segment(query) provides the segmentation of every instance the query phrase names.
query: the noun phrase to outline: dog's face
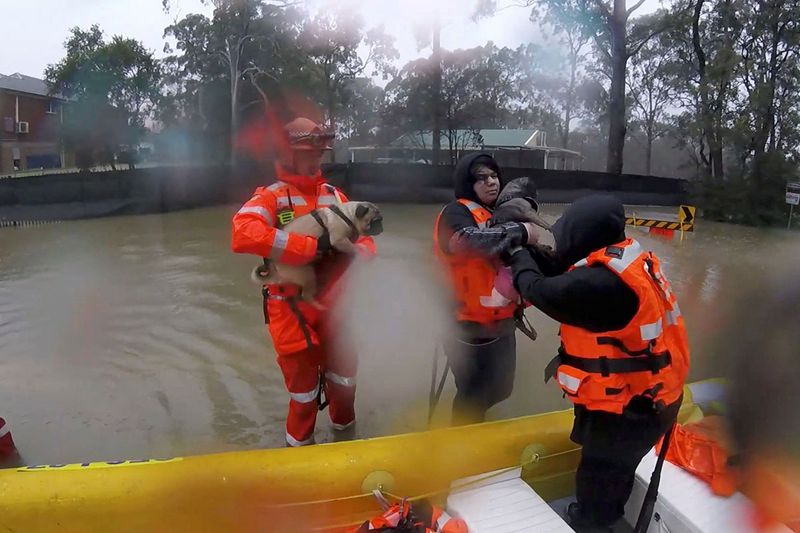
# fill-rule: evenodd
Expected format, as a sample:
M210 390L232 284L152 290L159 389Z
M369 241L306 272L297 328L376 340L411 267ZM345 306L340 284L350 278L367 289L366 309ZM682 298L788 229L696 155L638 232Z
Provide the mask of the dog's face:
M551 227L538 213L537 191L533 179L526 177L522 177L510 181L502 190L495 205L494 214L491 221L492 225L502 224L508 222L532 222L549 231Z
M379 209L375 204L368 202L355 202L358 204L355 209L353 220L352 220L360 235L376 236L383 232L383 218Z
M505 202L514 198L530 198L536 201L538 196L535 183L532 178L526 177L521 177L510 181L501 191L497 199L495 207L498 207Z

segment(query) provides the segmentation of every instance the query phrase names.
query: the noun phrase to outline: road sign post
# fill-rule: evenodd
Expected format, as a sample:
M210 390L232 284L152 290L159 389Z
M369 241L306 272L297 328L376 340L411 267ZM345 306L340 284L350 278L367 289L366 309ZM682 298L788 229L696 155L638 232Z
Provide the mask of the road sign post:
M693 229L694 222L696 210L695 206L681 205L679 207L678 219L679 219L681 234L681 243L683 240L687 225Z
M790 205L790 210L789 217L787 225L787 229L790 229L793 215L793 210L794 206L800 204L800 182L788 182L786 188L786 194L785 199L786 203Z

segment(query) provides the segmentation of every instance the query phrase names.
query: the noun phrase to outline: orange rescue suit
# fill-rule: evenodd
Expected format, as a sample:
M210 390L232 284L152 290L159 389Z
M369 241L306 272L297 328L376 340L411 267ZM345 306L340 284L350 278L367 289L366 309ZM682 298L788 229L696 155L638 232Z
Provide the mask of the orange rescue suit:
M302 265L313 261L317 255L317 243L315 238L286 232L280 229L295 218L308 214L316 208L347 201L343 193L325 181L320 173L314 176L293 175L278 165L276 169L278 181L270 186L257 188L253 196L233 217L232 228L232 250L237 253L247 253L291 265ZM320 318L319 311L296 297L299 292L297 286L289 284L267 286L268 300L265 305L269 321L269 329L277 355L284 355L308 349L320 343L319 335L315 327ZM349 265L350 259L340 254L335 254L321 263L317 271L321 289L317 300L326 305L337 297L332 292ZM355 244L360 253L370 257L376 253L374 242L370 237L362 237Z

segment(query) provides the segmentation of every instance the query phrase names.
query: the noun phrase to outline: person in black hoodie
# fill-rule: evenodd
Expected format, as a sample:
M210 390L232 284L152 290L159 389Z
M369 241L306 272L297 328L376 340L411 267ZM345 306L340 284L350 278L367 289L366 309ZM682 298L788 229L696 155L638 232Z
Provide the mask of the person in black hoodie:
M521 296L547 315L561 323L562 349L546 371L546 379L555 375L565 394L573 401L575 418L571 439L582 446L582 456L576 475L576 502L568 507L568 519L577 531L607 531L622 515L633 486L636 467L642 458L675 421L681 401L682 388L688 366L688 349L680 311L654 255L625 236L625 213L621 202L609 194L583 197L572 204L553 226L556 253L542 253L541 247L515 248L509 260L515 285ZM650 306L659 318L653 336L645 323L639 340L646 348L635 353L621 343L621 339L628 343L640 329L640 306ZM621 390L590 386L586 389L602 392L583 393L589 382L604 384L609 375L625 384L632 396L615 405L621 413L607 407ZM648 379L662 383L643 393L634 391L633 379ZM657 362L669 364L660 368L647 366ZM667 355L655 351L669 347ZM640 295L648 304L641 304ZM582 371L573 371L584 364Z
M537 234L532 223L511 223L490 227L485 227L501 188L501 171L495 160L488 154L478 153L461 157L454 171L454 189L456 200L446 206L438 217L434 231L435 251L445 266L451 280L455 299L456 337L443 342L456 382L457 392L453 405L453 424L482 422L489 408L507 398L512 393L516 363L515 324L514 315L520 308L520 302L499 293L495 282L503 267L495 250L537 241Z

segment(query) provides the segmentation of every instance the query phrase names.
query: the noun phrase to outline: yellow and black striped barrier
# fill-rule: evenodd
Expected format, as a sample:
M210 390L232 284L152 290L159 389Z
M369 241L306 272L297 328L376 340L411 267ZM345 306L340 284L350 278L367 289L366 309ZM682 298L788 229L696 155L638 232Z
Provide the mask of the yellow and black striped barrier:
M2 219L0 222L0 228L15 227L13 228L33 227L40 226L48 224L62 223L58 220L10 220Z
M671 230L685 232L694 232L694 222L696 210L695 206L681 205L678 210L678 221L656 219L641 217L637 217L635 213L631 216L626 217L626 225L630 225L667 230Z
M630 216L626 216L626 225L638 226L648 228L652 235L665 237L670 240L673 236L675 231L680 231L681 241L683 241L685 232L693 232L696 209L694 206L680 205L678 211L677 221L673 220L664 220L645 217L637 217L635 212Z
M682 231L694 231L694 223L684 223L672 221L666 221L653 219L633 217L626 217L626 225L640 226L644 227Z

